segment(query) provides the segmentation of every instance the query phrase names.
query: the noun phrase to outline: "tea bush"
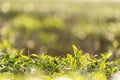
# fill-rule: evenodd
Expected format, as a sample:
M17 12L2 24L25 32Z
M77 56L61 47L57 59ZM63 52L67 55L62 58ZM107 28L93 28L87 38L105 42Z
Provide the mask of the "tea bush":
M54 57L44 54L44 53L39 55L37 54L33 54L25 55L23 54L24 50L19 51L16 49L11 48L9 43L6 41L4 41L4 42L0 44L1 51L0 56L0 70L1 80L3 80L3 78L10 78L10 80L17 80L23 80L23 78L27 80L32 80L37 79L37 80L41 79L52 80L64 80L62 79L69 80L106 80L111 78L111 75L120 70L120 60L118 59L114 61L110 61L109 59L112 55L112 53L101 54L100 56L96 55L92 56L89 55L91 54L83 54L82 50L80 50L74 45L73 44L73 49L74 55L68 54L67 53L66 57ZM19 77L21 77L20 79Z

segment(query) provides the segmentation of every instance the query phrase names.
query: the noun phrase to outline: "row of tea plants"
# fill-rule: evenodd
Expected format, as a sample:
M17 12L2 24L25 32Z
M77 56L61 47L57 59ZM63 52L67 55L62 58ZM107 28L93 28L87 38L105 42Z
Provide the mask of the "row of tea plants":
M112 53L108 53L97 55L91 56L91 55L86 53L83 54L82 50L80 50L74 45L72 46L73 48L74 55L68 54L67 53L66 57L53 57L43 53L44 54L32 54L24 55L24 50L19 51L16 49L11 48L9 43L6 41L4 41L4 42L0 44L0 51L1 49L0 56L0 80L109 80L114 73L119 71L120 67L120 61L119 59L112 61L114 60L110 60L110 58L112 55Z

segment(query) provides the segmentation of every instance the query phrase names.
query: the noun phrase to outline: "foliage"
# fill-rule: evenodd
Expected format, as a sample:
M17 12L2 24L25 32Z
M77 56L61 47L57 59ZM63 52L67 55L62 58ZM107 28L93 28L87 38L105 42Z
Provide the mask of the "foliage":
M14 78L16 75L16 80L18 75L19 76L20 76L27 80L28 77L26 76L31 76L32 74L32 77L44 78L44 79L48 80L52 78L55 80L60 80L63 78L68 78L76 80L82 79L80 80L89 80L89 78L93 80L99 80L98 76L103 78L103 80L107 80L107 78L110 78L112 74L113 74L120 69L119 64L120 66L120 60L110 61L109 60L110 56L111 58L112 53L102 54L99 56L92 56L92 57L88 54L83 54L82 50L79 50L74 44L73 47L74 55L68 54L67 53L66 57L52 57L48 55L43 54L39 55L35 54L32 54L28 56L23 54L23 50L19 52L20 51L11 48L11 52L8 52L7 50L9 43L8 44L6 40L3 44L0 44L0 45L4 45L1 51L0 56L1 60L0 61L0 70L1 76L3 76L3 79L5 75L7 75L8 79L10 74L11 75L10 79ZM6 42L6 46L5 44ZM5 74L6 72L7 74ZM2 77L0 77L1 79ZM36 75L38 76L35 76Z
M93 3L88 1L88 2L84 1L80 2L75 0L70 1L66 0L61 3L61 0L21 0L23 1L17 0L0 0L0 42L2 42L0 45L0 80L58 80L105 80L109 79L113 76L115 72L119 73L120 69L120 41L120 6L118 2L106 2L102 1ZM74 44L73 46L73 51L72 53L71 45ZM93 53L105 53L103 54L95 54ZM77 45L81 50L78 49L75 45ZM14 4L18 2L20 4ZM93 54L87 54L91 52ZM55 55L57 57L51 57ZM120 76L118 75L117 79ZM70 54L64 54L69 53Z

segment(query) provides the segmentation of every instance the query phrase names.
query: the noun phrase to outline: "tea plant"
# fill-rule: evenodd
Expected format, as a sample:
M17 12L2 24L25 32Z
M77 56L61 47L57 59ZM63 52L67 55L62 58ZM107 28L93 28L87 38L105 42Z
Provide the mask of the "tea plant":
M29 76L33 75L38 74L40 75L37 77L43 78L47 78L47 80L52 79L56 80L60 80L64 78L71 78L69 79L64 79L67 80L88 80L90 79L95 80L99 80L98 77L102 76L103 78L103 80L107 80L106 79L111 77L111 75L115 73L115 72L120 70L120 60L110 61L109 60L109 59L112 55L112 53L102 54L99 56L91 56L88 54L83 54L82 50L80 50L74 45L73 44L73 49L74 55L68 54L67 53L66 57L52 57L48 55L42 54L39 55L35 54L30 54L30 56L25 55L23 54L24 50L19 51L11 48L9 43L6 41L5 41L1 44L0 45L1 51L0 56L1 60L0 61L0 74L3 75L6 73L12 74L13 78L16 74L16 78L18 76L24 76L24 77L28 75ZM75 77L76 75L80 77ZM27 80L27 78L25 79Z

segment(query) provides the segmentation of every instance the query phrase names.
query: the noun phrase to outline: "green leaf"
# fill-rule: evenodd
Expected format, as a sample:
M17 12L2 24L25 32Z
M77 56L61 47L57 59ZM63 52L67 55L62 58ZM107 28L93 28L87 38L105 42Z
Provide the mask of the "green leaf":
M30 58L27 56L23 56L21 57L25 60L28 60Z
M76 53L76 57L78 57L82 54L82 50L80 50Z
M79 57L82 53L82 50L78 50L78 48L74 45L72 45L75 57Z
M109 59L112 55L111 51L110 54L109 52L106 56L106 59Z
M25 49L23 49L20 51L20 55L22 55Z
M72 45L72 46L73 49L75 56L78 50L76 46L74 45Z
M34 57L40 57L36 54L32 54L29 56Z

